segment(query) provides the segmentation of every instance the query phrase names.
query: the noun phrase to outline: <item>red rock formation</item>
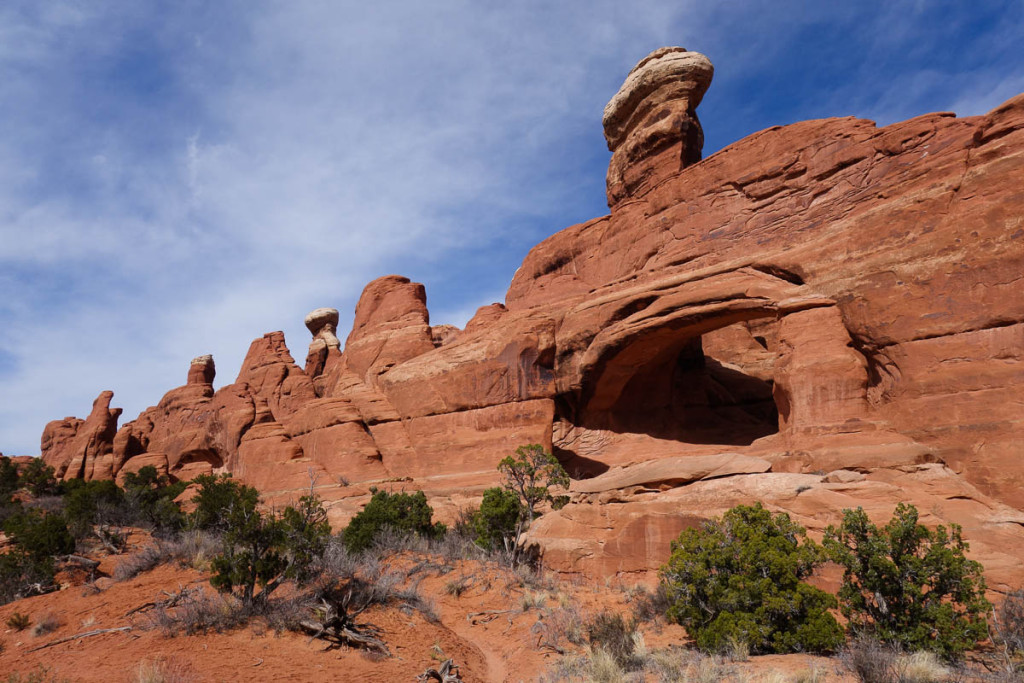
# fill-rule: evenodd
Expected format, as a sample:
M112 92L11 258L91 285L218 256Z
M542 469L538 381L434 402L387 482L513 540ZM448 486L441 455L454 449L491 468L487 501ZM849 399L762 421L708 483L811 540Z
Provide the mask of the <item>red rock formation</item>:
M678 530L738 503L762 500L818 532L846 507L861 505L882 519L900 499L914 501L931 522L958 522L997 583L1022 583L1024 470L1017 461L1024 431L1024 95L979 118L932 114L882 128L857 118L818 120L762 131L700 161L702 134L695 110L712 77L711 63L700 54L667 48L643 59L605 110L606 137L613 154L608 175L609 215L563 230L532 249L513 278L505 303L482 307L464 329L430 325L423 286L398 276L379 277L364 289L343 351L336 338L337 310L319 308L306 318L313 339L303 369L296 365L279 332L254 341L235 383L213 392L212 362L191 368L188 382L112 436L106 403L85 422L71 418L46 426L43 455L66 476L109 476L147 461L183 479L201 471L229 470L273 496L289 496L315 478L337 524L365 503L368 486L399 480L405 489L422 488L448 513L497 482L496 463L520 444L535 442L552 448L575 479L570 506L544 516L531 532L552 567L595 572L640 572L661 565Z
M121 413L121 408L110 409L110 403L113 396L113 391L102 391L94 402L92 411L86 420L70 417L49 423L44 430L41 442L41 454L45 462L54 468L57 478L65 480L74 478L93 479L110 479L114 476L113 453L113 441L117 428L117 420Z

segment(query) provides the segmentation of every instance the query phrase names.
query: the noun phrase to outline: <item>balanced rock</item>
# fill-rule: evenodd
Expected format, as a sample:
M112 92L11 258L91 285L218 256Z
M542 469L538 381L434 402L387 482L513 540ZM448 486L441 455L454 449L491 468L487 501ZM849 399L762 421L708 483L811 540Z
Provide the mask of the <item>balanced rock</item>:
M336 354L340 352L341 343L336 334L339 317L338 309L328 308L318 308L306 315L304 322L313 337L308 350L305 368L306 374L314 379L324 372L328 359L332 352Z
M703 131L695 112L711 82L714 70L710 60L702 54L679 47L664 47L653 52L643 59L631 70L622 86L604 109L603 124L609 150L613 153L607 177L608 204L612 207L639 189L656 183L664 177L700 160L703 146Z
M206 354L192 359L189 370L186 384L212 384L215 378L216 371L214 361L212 355Z

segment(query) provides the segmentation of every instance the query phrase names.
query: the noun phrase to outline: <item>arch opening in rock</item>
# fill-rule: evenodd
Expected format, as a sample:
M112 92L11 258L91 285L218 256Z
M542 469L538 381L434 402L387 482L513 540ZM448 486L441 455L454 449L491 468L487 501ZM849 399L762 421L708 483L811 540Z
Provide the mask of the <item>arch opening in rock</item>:
M678 454L682 451L707 452L707 446L743 447L779 431L779 412L773 393L772 367L776 354L776 320L772 317L738 322L728 321L724 327L699 330L663 328L648 330L591 367L590 376L584 375L580 395L563 398L553 434L555 450L571 475L583 478L599 474L610 466L658 455Z

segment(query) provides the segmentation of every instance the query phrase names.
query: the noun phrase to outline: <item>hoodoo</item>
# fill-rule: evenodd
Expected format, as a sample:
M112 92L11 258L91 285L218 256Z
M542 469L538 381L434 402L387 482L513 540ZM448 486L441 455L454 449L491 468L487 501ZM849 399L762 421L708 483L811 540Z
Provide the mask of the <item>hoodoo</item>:
M916 504L927 524L958 522L997 590L1024 581L1024 468L1019 461L1024 420L1024 95L976 118L933 113L882 128L854 117L811 121L761 131L702 160L703 131L696 112L714 71L705 55L664 47L640 61L606 107L603 122L611 157L607 180L610 214L558 232L532 249L513 278L504 303L481 308L464 330L430 324L424 286L392 274L369 283L358 302L353 327L342 347L337 336L338 311L321 307L305 317L313 338L301 369L276 331L254 341L235 381L214 391L212 357L193 360L187 382L118 430L109 392L102 393L88 419L52 421L43 433L42 455L63 477L108 478L150 462L177 479L226 470L274 498L291 497L314 477L335 525L344 522L367 501L369 488L400 479L405 490L423 489L443 518L475 500L498 480L497 463L521 444L540 443L557 455L573 478L571 504L542 516L529 532L554 569L612 574L647 571L664 562L681 528L756 499L816 532L839 519L839 510L858 506L885 520L899 500Z

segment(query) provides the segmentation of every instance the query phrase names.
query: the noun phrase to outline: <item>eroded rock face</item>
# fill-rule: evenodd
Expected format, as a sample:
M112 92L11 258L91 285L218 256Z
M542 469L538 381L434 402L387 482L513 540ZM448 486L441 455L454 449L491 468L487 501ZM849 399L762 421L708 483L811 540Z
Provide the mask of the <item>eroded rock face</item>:
M713 67L707 56L678 47L666 47L654 51L638 63L628 75L623 85L604 109L603 124L608 148L613 154L607 177L608 202L611 207L701 159L703 144L703 131L695 111L713 78Z
M464 329L430 325L424 286L399 276L380 277L365 288L343 349L336 339L337 310L318 309L306 317L312 338L304 369L295 363L280 332L255 340L235 383L214 391L212 361L191 366L188 381L113 435L109 398L85 421L69 418L46 426L43 454L64 476L109 477L149 462L180 478L224 469L283 501L315 482L333 523L342 524L367 501L370 487L400 481L405 490L424 489L442 515L453 515L498 482L496 463L520 445L537 442L554 451L574 479L569 506L543 516L530 532L551 567L594 573L644 572L663 564L679 529L756 499L819 532L847 507L862 505L881 522L901 499L916 503L928 522L958 522L996 585L1024 583L1024 469L1018 461L1024 418L1024 95L982 117L931 114L879 129L870 121L831 118L762 131L700 161L701 133L695 110L713 75L708 59L673 47L653 53L634 69L605 111L605 132L613 154L608 177L610 214L556 233L533 249L514 276L504 303L482 307Z
M102 391L94 402L90 415L84 420L72 417L50 422L44 430L41 441L41 456L48 465L52 466L58 479L66 480L76 478L91 479L110 479L114 476L113 442L117 427L117 420L121 413L121 408L110 408L113 391Z

